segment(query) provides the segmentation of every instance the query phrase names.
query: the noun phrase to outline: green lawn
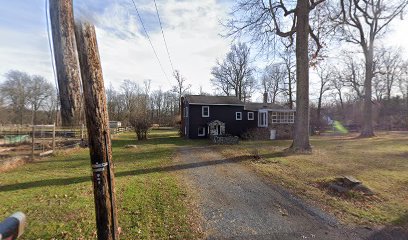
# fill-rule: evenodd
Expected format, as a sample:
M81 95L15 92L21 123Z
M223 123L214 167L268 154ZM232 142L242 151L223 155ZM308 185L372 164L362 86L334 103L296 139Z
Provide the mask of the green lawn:
M246 141L237 146L219 149L226 156L248 156L258 153L263 157L260 161L251 161L250 165L271 181L293 191L302 198L320 206L334 214L345 223L375 225L379 224L404 225L408 228L408 133L379 133L377 137L369 139L358 139L353 135L326 137L320 136L312 137L313 153L305 155L287 155L283 149L290 147L291 141ZM342 175L352 175L374 190L377 194L373 197L364 197L360 195L338 196L331 194L323 188L319 188L321 183Z
M394 134L383 134L371 139L356 139L351 136L335 137L312 137L314 152L309 155L286 155L283 150L289 146L291 141L244 141L234 146L219 146L218 149L228 158L236 156L249 156L257 152L262 156L262 161L247 161L249 165L272 182L289 189L304 199L318 205L334 214L345 223L356 224L390 224L407 226L408 220L408 134ZM116 185L119 225L123 229L121 239L191 239L200 236L196 226L197 217L189 210L190 194L185 189L183 182L171 168L165 168L171 163L173 154L178 146L208 144L199 140L189 141L178 137L176 131L162 130L155 130L150 133L148 141L137 142L133 133L125 133L115 137L113 143L113 160L115 164ZM19 167L11 171L0 173L0 218L4 218L16 211L22 211L27 214L29 224L22 239L94 239L96 234L89 154L88 149L75 149L61 152L57 156L42 159ZM318 183L339 175L352 175L361 180L378 194L372 198L363 198L351 196L347 198L335 196L318 187ZM128 144L135 144L137 148L123 148Z
M184 239L196 238L198 233L193 228L194 217L187 209L189 196L177 176L163 167L171 162L171 157L177 146L203 143L184 140L178 137L176 131L153 130L149 135L151 139L141 142L136 142L134 133L126 133L116 136L113 141L113 159L115 166L116 184L119 225L122 229L121 239L165 239L169 238ZM28 226L22 239L94 239L96 235L93 198L89 154L88 149L77 149L59 153L57 156L42 159L0 174L0 218L4 218L16 211L23 211L28 217ZM123 148L128 144L135 144L138 148Z

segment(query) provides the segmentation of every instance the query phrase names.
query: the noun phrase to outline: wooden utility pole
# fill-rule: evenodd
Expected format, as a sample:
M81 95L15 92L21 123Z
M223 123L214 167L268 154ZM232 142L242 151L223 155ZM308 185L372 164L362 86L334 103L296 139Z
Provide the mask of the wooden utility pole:
M49 8L51 24L54 53L57 75L61 108L61 118L63 126L71 126L78 125L82 102L80 84L81 81L76 43L75 37L74 26L73 9L72 0L49 0L50 5Z
M93 25L87 22L79 22L75 24L75 29L82 80L85 104L85 112L91 161L93 173L93 182L95 203L97 227L98 239L103 240L118 239L115 199L113 167L111 163L111 146L108 115L103 77L97 43L95 29Z

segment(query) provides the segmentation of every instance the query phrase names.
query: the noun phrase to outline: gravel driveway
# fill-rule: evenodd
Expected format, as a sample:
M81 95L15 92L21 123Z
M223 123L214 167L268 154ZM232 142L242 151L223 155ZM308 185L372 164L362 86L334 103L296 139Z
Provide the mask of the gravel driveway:
M196 194L198 207L203 217L205 238L210 239L359 239L356 233L337 227L336 221L324 213L307 205L280 188L269 184L256 174L247 166L241 163L239 159L225 159L211 147L183 147L178 150L177 165L182 166L189 166L180 168L182 176Z

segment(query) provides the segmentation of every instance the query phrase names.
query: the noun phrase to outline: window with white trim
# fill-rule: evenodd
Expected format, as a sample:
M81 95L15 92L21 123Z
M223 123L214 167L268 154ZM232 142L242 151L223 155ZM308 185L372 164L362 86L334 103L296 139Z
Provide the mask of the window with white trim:
M272 112L271 116L272 118L272 123L294 123L294 112Z
M198 136L205 136L205 127L199 127L198 130Z
M210 113L209 112L209 106L202 106L202 117L209 117Z
M242 112L236 112L236 120L242 120Z
M267 127L268 125L268 112L266 111L259 111L258 114L258 127Z
M254 113L252 112L248 112L247 116L248 120L254 120Z

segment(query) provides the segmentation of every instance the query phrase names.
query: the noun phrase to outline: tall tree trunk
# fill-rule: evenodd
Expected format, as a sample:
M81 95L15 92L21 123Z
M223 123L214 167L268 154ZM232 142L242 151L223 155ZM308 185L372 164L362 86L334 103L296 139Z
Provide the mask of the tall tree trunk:
M60 100L61 104L61 110L62 126L69 126L78 125L81 107L81 97L80 80L81 82L77 50L75 40L73 12L72 0L59 0L57 1L50 1L50 16L52 32L52 36L54 49L54 55L56 66Z
M296 104L296 113L294 135L293 144L292 142L291 150L295 152L307 152L311 151L311 148L309 140L309 64L308 49L309 27L309 1L305 0L297 0L297 9L296 44L296 73L297 81Z
M360 137L371 137L375 136L374 133L372 121L372 89L373 67L373 54L374 50L373 47L374 41L372 40L369 44L367 51L365 51L365 58L366 62L365 67L365 72L364 91L364 95L363 118L363 122L362 131L360 135Z

